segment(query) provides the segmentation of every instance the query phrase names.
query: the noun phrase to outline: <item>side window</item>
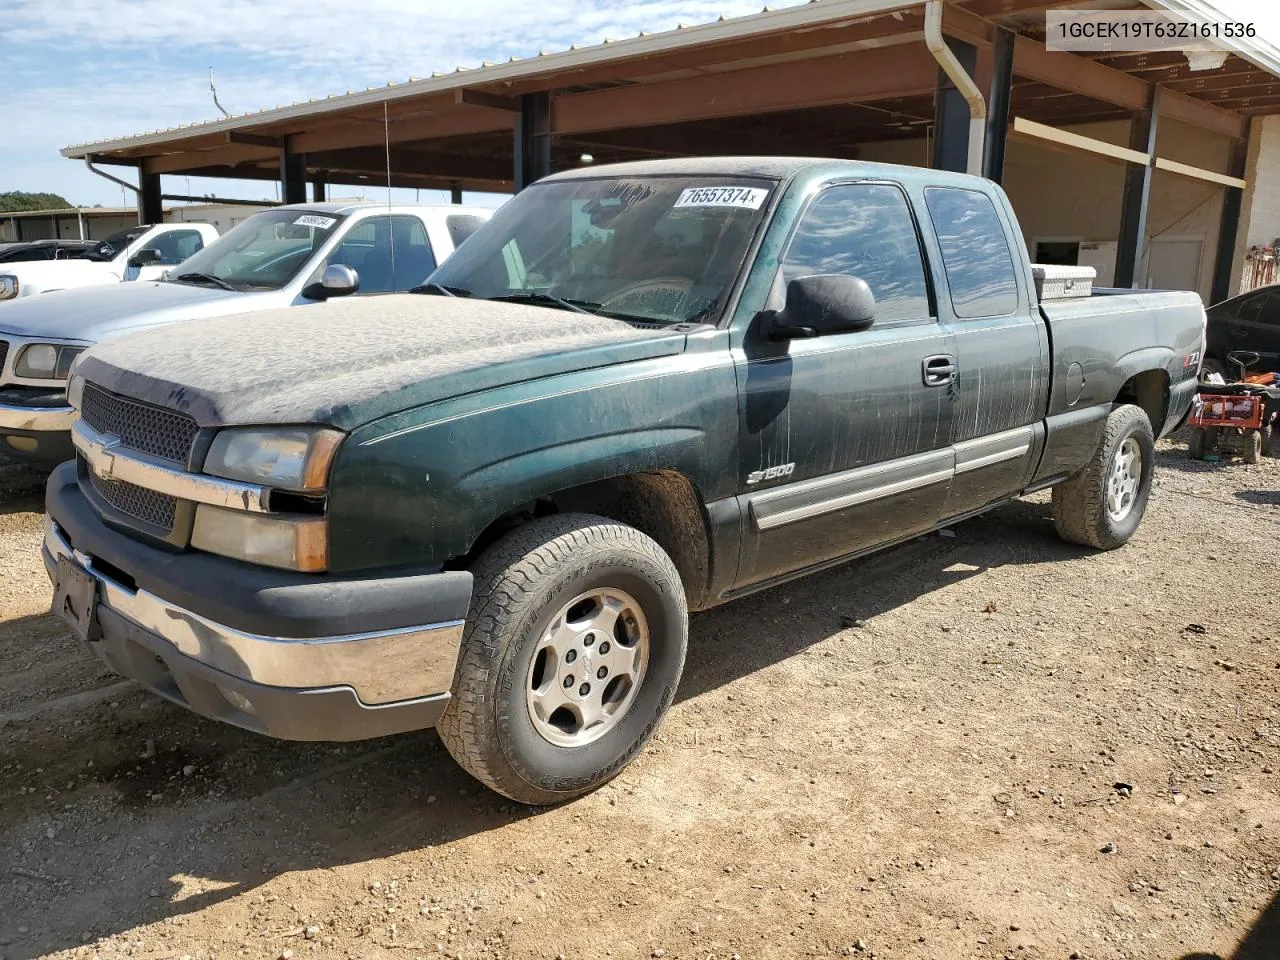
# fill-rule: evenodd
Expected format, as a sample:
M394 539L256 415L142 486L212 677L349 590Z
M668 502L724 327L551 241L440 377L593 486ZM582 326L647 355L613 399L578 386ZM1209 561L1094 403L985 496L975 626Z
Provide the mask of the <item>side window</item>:
M925 192L926 205L940 245L952 303L956 316L962 318L1005 316L1017 309L1018 293L1014 260L1007 243L1004 227L990 198L981 192L958 188L927 188Z
M1236 309L1234 319L1244 322L1266 322L1267 315L1271 313L1274 307L1280 305L1275 294L1265 292L1246 298Z
M449 233L452 245L455 250L485 222L483 218L473 215L460 215L451 215L446 218L446 226Z
M785 282L800 276L820 274L842 274L860 277L869 285L876 299L878 321L927 318L930 310L923 258L907 198L898 187L887 184L864 183L833 186L822 191L803 215L781 263Z
M359 292L363 294L402 292L420 284L435 268L436 264L422 220L413 216L398 215L369 217L353 226L329 255L325 265L342 264L352 267L359 277Z
M160 265L173 266L181 263L203 247L202 235L196 230L176 230L161 234L148 244L149 247L158 250L160 254Z

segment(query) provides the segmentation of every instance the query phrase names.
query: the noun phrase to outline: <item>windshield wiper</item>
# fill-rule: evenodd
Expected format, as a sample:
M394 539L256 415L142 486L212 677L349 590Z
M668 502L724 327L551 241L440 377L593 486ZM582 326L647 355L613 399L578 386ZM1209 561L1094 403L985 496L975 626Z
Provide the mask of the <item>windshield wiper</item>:
M585 301L564 299L544 292L532 291L527 291L518 293L485 298L497 302L516 302L536 304L552 305L570 311L591 315L596 315L600 304Z
M224 279L208 273L192 272L187 272L172 278L174 281L217 286L227 291L238 292L237 288Z
M411 288L407 292L418 294L440 294L451 297L467 297L471 295L471 291L458 287L453 287L435 282L427 282Z

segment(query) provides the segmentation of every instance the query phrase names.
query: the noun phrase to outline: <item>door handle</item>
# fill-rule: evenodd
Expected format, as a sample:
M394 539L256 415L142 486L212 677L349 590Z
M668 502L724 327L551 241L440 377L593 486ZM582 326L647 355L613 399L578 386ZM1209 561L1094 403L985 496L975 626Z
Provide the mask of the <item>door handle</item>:
M947 355L936 355L925 358L922 363L922 371L923 383L927 386L939 386L949 384L955 380L956 368L954 357Z

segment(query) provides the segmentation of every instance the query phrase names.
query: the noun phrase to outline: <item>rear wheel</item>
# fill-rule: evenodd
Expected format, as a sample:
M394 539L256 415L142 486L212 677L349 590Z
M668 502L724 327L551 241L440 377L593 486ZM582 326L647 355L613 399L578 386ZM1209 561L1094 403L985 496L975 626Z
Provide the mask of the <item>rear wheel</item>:
M1192 459L1199 460L1203 458L1205 451L1205 432L1203 427L1194 427L1191 431L1188 441L1188 456Z
M621 771L644 746L671 704L683 667L687 642L687 608L680 577L669 557L654 541L633 528L594 515L568 514L537 520L507 535L484 553L474 568L475 587L450 704L437 726L443 743L462 767L488 787L518 802L549 805L596 789Z
M1057 531L1064 540L1101 549L1111 549L1121 546L1130 539L1141 521L1149 496L1154 466L1154 439L1150 423L1144 411L1135 405L1122 405L1114 408L1108 418L1100 446L1085 469L1074 477L1053 488L1053 514Z
M1224 380L1228 379L1225 374L1225 368L1219 360L1211 357L1206 357L1203 361L1201 367L1200 376L1201 380L1206 379L1207 375L1211 373L1216 373L1221 376Z
M1243 450L1242 455L1245 462L1249 464L1257 464L1261 460L1264 443L1264 437L1262 429L1252 429L1244 432L1242 439Z

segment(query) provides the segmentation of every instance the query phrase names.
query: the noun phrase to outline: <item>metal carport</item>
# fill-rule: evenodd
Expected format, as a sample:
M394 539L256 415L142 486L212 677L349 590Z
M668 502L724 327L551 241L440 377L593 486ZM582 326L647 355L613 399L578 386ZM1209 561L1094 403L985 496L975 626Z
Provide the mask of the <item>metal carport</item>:
M205 123L65 148L65 157L138 168L140 216L153 220L162 201L162 175L280 180L284 202L300 202L336 183L461 190L512 191L589 153L595 162L712 153L858 156L868 144L926 136L932 165L964 170L970 126L970 109L925 43L925 6L894 0L814 0L808 4L707 24L423 78ZM1045 10L1074 4L1023 0L966 0L946 3L941 26L948 46L981 91L987 110L983 172L998 181L1009 138L1027 138L1062 149L1094 153L1126 165L1125 196L1116 265L1117 282L1134 282L1154 170L1216 183L1225 191L1213 287L1224 294L1231 279L1251 117L1280 111L1280 61L1273 52L1234 51L1216 69L1193 71L1182 53L1083 56L1048 51L1043 40ZM1229 138L1234 148L1219 170L1157 156L1156 131L1161 119L1186 124ZM1063 126L1107 119L1131 122L1128 147L1065 133ZM1137 8L1140 4L1111 1L1093 7ZM1188 4L1158 4L1190 12Z

